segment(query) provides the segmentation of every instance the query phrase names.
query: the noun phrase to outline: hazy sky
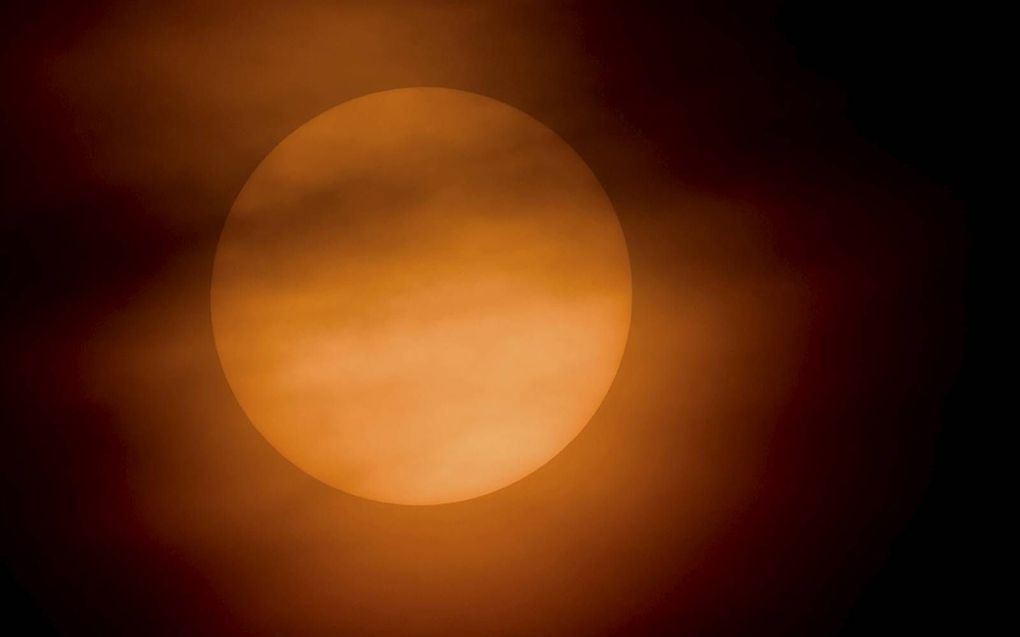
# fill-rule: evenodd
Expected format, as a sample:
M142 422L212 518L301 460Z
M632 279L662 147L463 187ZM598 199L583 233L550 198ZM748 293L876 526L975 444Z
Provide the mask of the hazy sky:
M964 236L960 203L938 182L862 133L846 89L804 62L769 2L751 9L678 7L666 12L594 2L215 2L44 4L6 19L3 63L13 87L2 107L9 130L4 215L8 279L5 343L13 369L6 478L13 494L5 562L25 607L64 633L326 634L827 634L839 623L923 492L943 398L959 357ZM408 508L355 498L319 482L289 463L253 428L228 384L216 352L208 297L216 246L231 207L257 165L291 132L325 110L363 94L409 86L445 86L489 96L529 114L568 143L591 169L617 213L627 243L633 298L629 336L614 386L588 426L548 465L507 489L459 504ZM364 210L413 197L374 173L354 178ZM519 140L493 132L486 167Z

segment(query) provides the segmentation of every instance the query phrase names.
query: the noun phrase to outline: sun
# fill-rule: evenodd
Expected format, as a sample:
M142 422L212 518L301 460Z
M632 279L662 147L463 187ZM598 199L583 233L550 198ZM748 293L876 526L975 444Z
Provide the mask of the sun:
M211 285L211 313L216 346L228 383L251 422L282 455L311 476L350 494L384 502L425 505L465 500L498 490L532 473L561 451L588 423L610 388L625 350L631 315L631 274L625 239L612 204L588 166L562 138L530 116L502 102L468 92L436 88L407 88L376 93L345 102L302 125L274 148L249 177L228 215L216 252Z

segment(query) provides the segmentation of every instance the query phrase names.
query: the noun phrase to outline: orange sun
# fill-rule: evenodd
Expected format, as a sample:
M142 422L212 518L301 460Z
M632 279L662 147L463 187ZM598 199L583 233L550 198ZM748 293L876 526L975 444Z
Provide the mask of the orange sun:
M379 92L339 105L298 128L262 161L237 197L220 238L211 285L212 318L217 348L229 384L252 423L281 454L315 478L351 494L397 504L435 504L463 500L495 491L535 471L565 447L591 419L615 377L627 339L631 308L631 279L626 244L612 205L586 163L556 134L526 114L503 103L467 92L432 87Z

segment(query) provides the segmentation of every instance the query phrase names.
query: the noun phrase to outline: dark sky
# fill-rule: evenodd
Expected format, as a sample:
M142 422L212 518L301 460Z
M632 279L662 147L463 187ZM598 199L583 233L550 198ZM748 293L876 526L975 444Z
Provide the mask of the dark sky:
M238 3L40 3L2 8L5 146L3 179L4 511L2 578L25 634L539 634L869 635L891 630L915 633L967 626L968 538L962 534L974 364L968 335L977 220L975 156L988 93L974 71L981 19L924 3L707 2L703 3L516 2ZM633 256L635 291L633 346L620 372L619 409L648 417L619 430L613 405L559 458L518 488L425 513L373 508L292 472L246 426L224 386L206 330L180 341L183 326L209 322L200 301L220 226L246 176L275 143L308 118L346 99L381 89L434 84L479 92L518 106L561 134L590 165L616 206ZM712 303L714 285L726 288L703 369L684 376L685 304ZM494 553L460 553L452 538L478 530L488 533ZM703 458L708 485L691 486L677 459ZM691 404L701 405L694 436L680 433ZM258 473L257 491L246 488L245 474ZM607 476L586 482L585 469Z

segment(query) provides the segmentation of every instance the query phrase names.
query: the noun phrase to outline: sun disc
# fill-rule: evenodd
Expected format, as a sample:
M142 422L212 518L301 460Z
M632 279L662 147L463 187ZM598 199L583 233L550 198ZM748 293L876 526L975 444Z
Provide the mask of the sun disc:
M230 210L216 253L211 286L211 313L216 346L228 383L251 422L282 455L320 481L360 497L402 504L439 504L480 496L517 481L547 463L585 427L611 386L622 356L630 323L631 277L625 241L613 207L588 165L558 135L525 113L490 98L451 89L415 88L379 92L346 102L305 123L279 144L254 171Z

